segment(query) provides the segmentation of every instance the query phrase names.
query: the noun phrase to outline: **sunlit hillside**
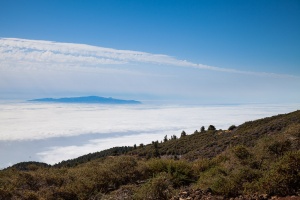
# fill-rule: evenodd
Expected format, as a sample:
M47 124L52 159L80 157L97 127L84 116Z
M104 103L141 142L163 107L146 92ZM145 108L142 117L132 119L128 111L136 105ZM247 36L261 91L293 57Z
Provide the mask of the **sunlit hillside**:
M82 156L76 159L65 161L53 166L34 162L20 163L4 170L0 171L0 199L180 199L202 199L215 197L220 199L241 196L247 199L266 199L276 195L280 196L299 195L300 185L300 111L290 113L244 123L238 127L232 126L227 130L215 130L213 125L207 129L203 127L193 133L182 132L181 137L167 136L147 145L139 144L132 147L117 147L107 150Z

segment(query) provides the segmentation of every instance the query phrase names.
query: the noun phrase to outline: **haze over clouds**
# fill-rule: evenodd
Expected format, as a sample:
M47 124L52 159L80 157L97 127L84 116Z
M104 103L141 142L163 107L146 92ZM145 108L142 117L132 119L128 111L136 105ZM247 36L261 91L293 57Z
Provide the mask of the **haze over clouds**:
M144 99L144 95L167 99L184 99L195 102L213 103L238 102L264 102L268 100L275 103L277 99L287 102L292 102L300 95L295 93L295 87L290 86L300 85L300 78L292 75L258 72L254 72L208 66L174 58L170 56L129 50L120 50L81 44L52 42L52 41L29 40L12 38L0 38L0 45L0 90L3 98L28 98L34 96L51 96L87 94L115 94L122 97L136 97ZM278 95L278 91L287 93L289 97ZM233 96L236 91L243 95L239 97ZM253 96L253 92L264 95ZM199 91L207 91L200 94ZM222 98L222 101L217 98Z

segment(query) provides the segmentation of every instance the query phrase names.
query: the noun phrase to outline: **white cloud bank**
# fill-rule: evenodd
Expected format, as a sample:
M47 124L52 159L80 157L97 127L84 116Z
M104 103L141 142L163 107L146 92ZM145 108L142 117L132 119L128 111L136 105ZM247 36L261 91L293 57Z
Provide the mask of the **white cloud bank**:
M71 145L51 147L47 150L37 153L37 157L43 162L54 164L63 160L75 158L85 154L102 150L117 146L132 146L135 144L139 145L141 143L147 144L157 140L161 141L166 134L169 139L171 135L176 135L179 137L182 130L184 130L189 134L193 133L195 130L199 130L203 124L206 128L211 124L215 125L218 128L227 129L230 125L235 124L237 125L247 121L274 115L278 113L284 113L295 110L300 105L244 105L242 106L231 106L187 107L165 107L134 109L129 109L125 112L129 114L125 116L122 114L123 110L119 113L115 110L115 119L108 117L106 124L110 125L112 133L118 129L118 126L123 126L122 122L126 121L128 131L135 131L137 134L129 135L120 133L118 136L108 136L104 138L88 140L83 145ZM115 123L120 120L121 123Z
M147 144L152 142L150 141L158 141L162 140L164 135L168 135L169 137L174 134L179 135L177 131L163 131L159 132L147 133L143 133L132 135L128 135L116 137L101 139L97 139L86 141L86 144L82 145L60 146L51 147L47 150L42 152L37 152L37 156L41 162L45 162L50 164L54 164L63 161L61 160L66 160L74 158L93 152L95 152L111 148L117 146L121 147L122 146L133 146L135 143L138 147L140 143Z
M57 137L64 137L75 136L83 134L88 134L133 133L154 133L158 131L179 131L184 129L188 131L193 131L200 128L202 125L207 126L212 123L218 128L227 128L233 124L238 124L248 120L254 119L294 110L298 108L296 105L282 106L278 107L276 106L263 108L266 105L258 106L161 106L151 106L147 105L129 106L113 106L80 104L61 104L15 103L9 104L0 104L0 140L5 140L9 141L18 140L36 140Z
M173 57L166 55L127 50L120 50L109 48L105 48L82 44L66 43L38 40L30 40L14 38L0 38L0 63L1 61L0 69L24 68L37 69L44 69L47 67L54 68L58 68L61 70L70 70L78 68L82 68L95 67L99 68L104 66L113 65L135 64L139 63L178 66L217 71L232 73L236 73L260 76L283 77L294 77L296 76L261 72L239 71L241 70L223 68L194 63L184 60L177 59Z
M279 113L286 113L299 109L300 104L270 105L244 105L222 106L165 106L149 105L127 106L114 106L79 104L50 104L28 103L2 103L0 106L0 143L11 145L6 148L2 147L1 151L2 155L0 159L0 163L12 163L24 161L28 161L30 156L39 161L53 164L61 161L67 159L75 158L84 154L102 150L116 146L132 146L133 144L148 143L155 140L162 140L165 135L169 137L174 134L179 136L183 129L189 134L203 126L207 128L210 124L215 125L217 129L226 129L233 124L238 125L246 121L275 115Z

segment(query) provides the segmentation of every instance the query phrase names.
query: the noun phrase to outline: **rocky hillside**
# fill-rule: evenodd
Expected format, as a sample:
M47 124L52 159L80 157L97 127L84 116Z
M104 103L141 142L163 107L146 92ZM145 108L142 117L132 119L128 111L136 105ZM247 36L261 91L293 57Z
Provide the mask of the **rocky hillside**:
M193 133L182 132L181 137L167 136L149 144L130 147L118 147L103 151L82 156L76 159L66 161L54 166L50 166L39 163L21 163L7 169L0 171L0 199L181 199L222 199L226 198L249 199L267 199L276 196L299 196L300 190L300 110L291 113L248 122L237 127L233 126L226 130L216 130L211 125L206 131L203 127Z

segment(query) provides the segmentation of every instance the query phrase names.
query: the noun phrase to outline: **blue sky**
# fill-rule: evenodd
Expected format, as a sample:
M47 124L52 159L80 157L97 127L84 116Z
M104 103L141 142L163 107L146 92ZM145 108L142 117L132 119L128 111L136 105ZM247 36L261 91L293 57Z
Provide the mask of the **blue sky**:
M183 129L190 133L204 125L214 124L218 128L226 128L230 125L299 109L300 93L300 0L294 0L193 0L37 0L0 0L0 119L1 135L0 140L2 167L13 163L30 159L51 163L79 156L83 154L119 145L130 145L149 142L173 134L179 134ZM35 98L83 96L94 95L126 99L135 99L146 103L140 107L105 107L97 105L66 105L11 103L2 100L14 99L23 100ZM149 102L168 104L163 106L148 105ZM264 103L260 104L242 105L248 103ZM222 106L220 104L240 104ZM210 107L206 104L218 104Z
M299 102L300 98L300 11L300 1L237 1L220 1L212 0L202 1L164 0L132 1L128 0L94 1L30 1L0 0L0 33L2 48L0 53L0 98L23 98L53 96L88 95L113 96L126 98L170 100L179 99L201 103L266 103ZM140 61L136 57L130 60L118 58L119 64L109 64L98 61L98 65L94 65L89 61L82 60L77 64L78 59L65 63L66 57L62 60L52 55L38 55L38 53L57 52L64 56L72 54L73 58L82 56L91 57L84 46L80 46L76 52L70 52L71 47L63 53L60 52L60 43L73 44L84 44L92 46L109 48L115 50L128 50L149 53L154 59ZM18 53L23 51L17 46L24 38L27 42L24 48L31 51L31 46L34 41L55 41L53 48L43 42L35 51L34 57L40 59L18 58L27 55L15 54L17 48ZM2 38L18 38L18 41L5 40ZM166 56L157 63L158 55ZM187 68L183 61L190 63ZM8 41L10 42L8 46L3 45ZM174 59L170 65L170 59ZM136 56L134 52L131 56Z

